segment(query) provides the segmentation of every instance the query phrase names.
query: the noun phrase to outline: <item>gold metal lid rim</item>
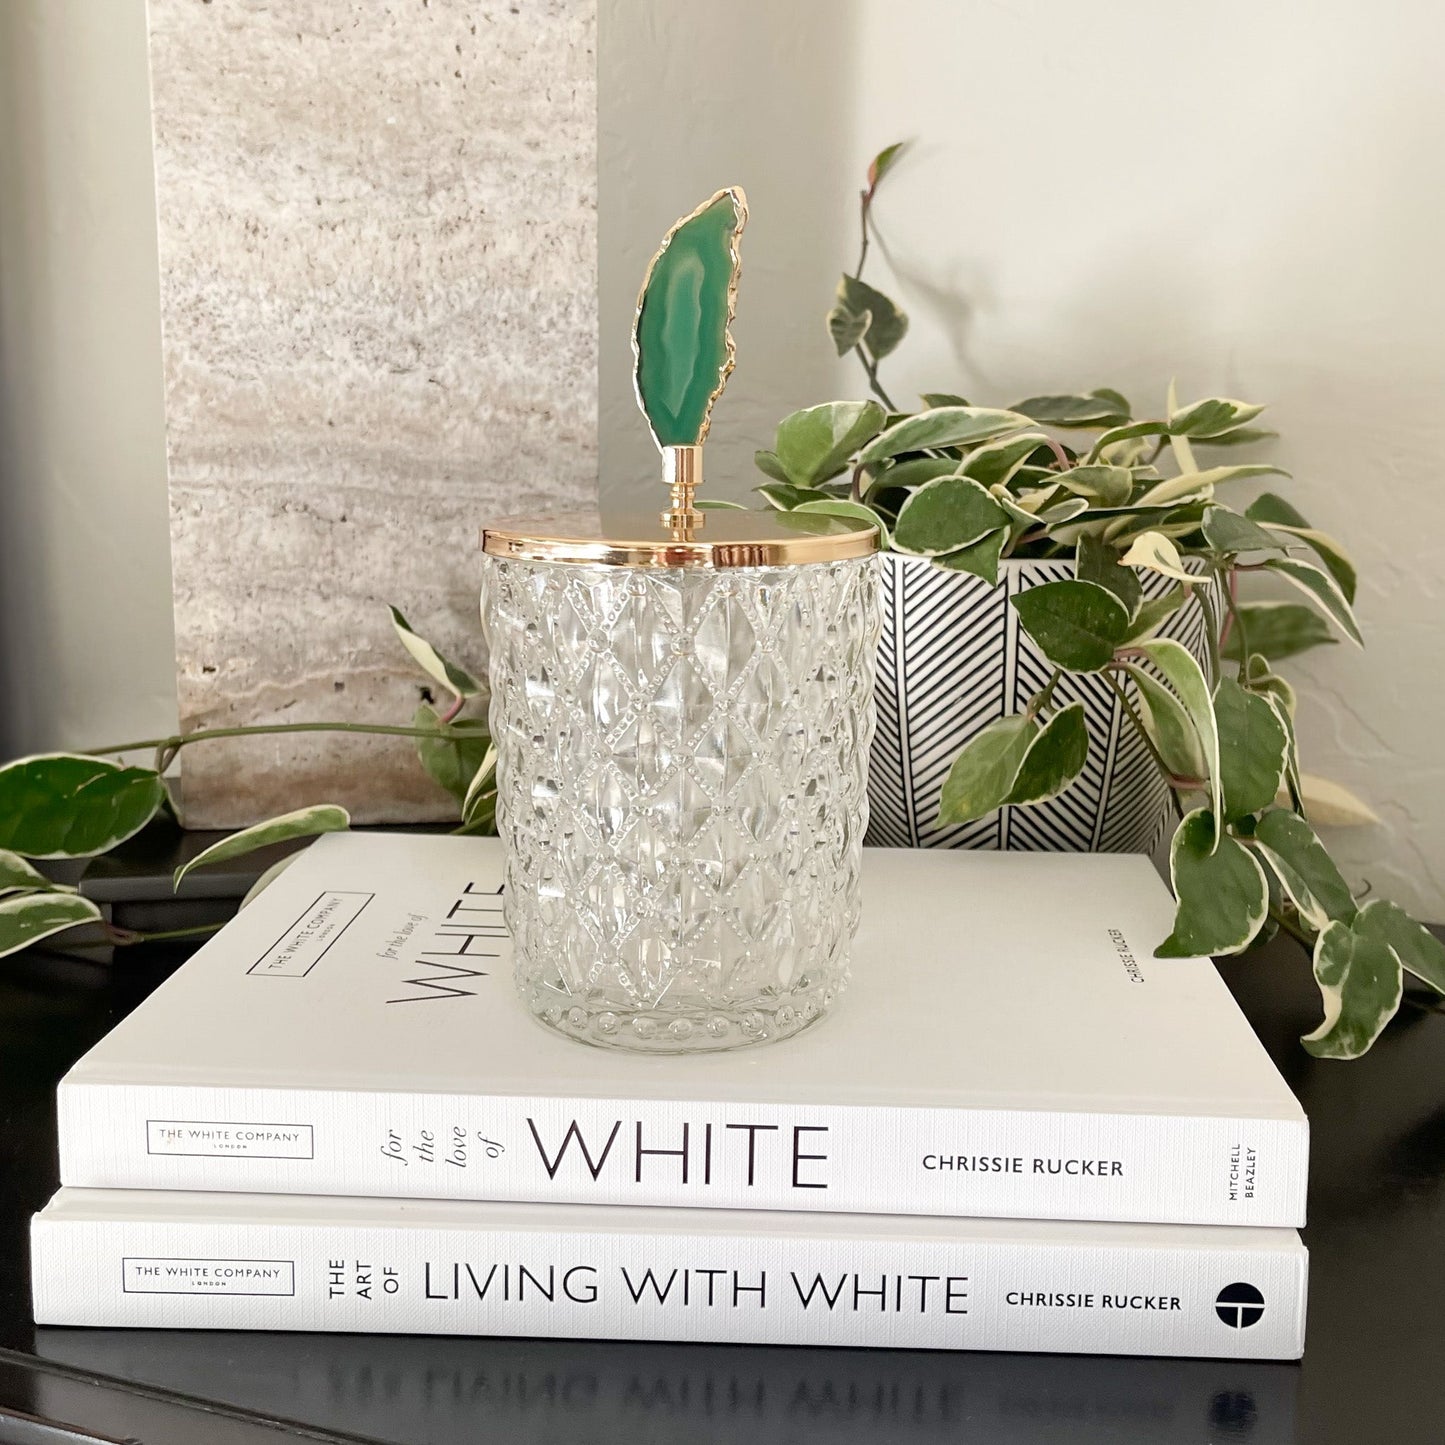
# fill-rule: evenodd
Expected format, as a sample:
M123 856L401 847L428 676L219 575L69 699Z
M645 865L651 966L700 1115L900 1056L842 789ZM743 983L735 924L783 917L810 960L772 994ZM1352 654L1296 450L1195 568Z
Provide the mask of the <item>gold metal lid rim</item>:
M482 529L481 546L485 554L513 560L638 568L761 568L819 564L865 558L880 551L878 531L832 515L750 512L722 510L706 513L706 526L662 528L655 520L639 519L606 529L590 518L561 518L532 521L504 521Z

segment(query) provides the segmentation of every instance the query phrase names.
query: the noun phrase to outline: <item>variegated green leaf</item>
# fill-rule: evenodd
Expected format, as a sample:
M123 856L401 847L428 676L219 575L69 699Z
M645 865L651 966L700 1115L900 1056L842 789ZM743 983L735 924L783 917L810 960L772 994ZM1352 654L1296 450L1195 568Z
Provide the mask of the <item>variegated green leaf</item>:
M1287 734L1267 700L1246 690L1231 678L1221 678L1214 693L1214 710L1220 745L1222 816L1231 822L1260 811L1272 804L1284 779L1288 748Z
M153 769L123 766L108 759L56 752L19 759L0 767L0 848L34 859L87 857L106 852L140 831L162 807L166 796L162 780Z
M946 570L966 572L979 577L995 587L998 583L999 561L1009 534L1008 528L1001 528L987 534L982 538L966 547L932 559L934 565Z
M912 451L980 443L1030 425L1029 419L1017 413L985 408L951 406L931 409L905 417L888 427L865 447L857 459L864 463L871 463Z
M1282 577L1308 595L1355 644L1363 647L1363 640L1351 606L1335 580L1329 573L1314 565L1293 557L1268 558L1260 567Z
M773 450L789 482L798 487L812 487L844 471L854 453L881 430L886 420L886 413L878 403L872 400L861 402L831 402L792 413L779 424Z
M1172 434L1202 440L1212 439L1246 424L1260 415L1265 407L1227 398L1208 398L1170 412L1170 429Z
M840 498L836 499L807 501L799 505L794 511L805 513L817 513L845 518L876 527L880 534L882 547L887 550L891 545L890 530L886 520L876 509L864 503Z
M1047 801L1059 795L1079 776L1087 759L1088 737L1083 704L1075 701L1056 712L1033 736L1021 761L1016 778L1005 800L1008 804L1029 805Z
M53 882L18 854L8 850L0 849L0 895L21 891L48 891L71 892L76 890Z
M1040 446L1047 444L1047 437L1036 431L1027 431L976 447L958 470L989 488L1009 481Z
M1086 534L1080 538L1077 544L1075 571L1077 578L1104 587L1118 597L1132 618L1138 610L1143 600L1142 588L1135 571L1121 564L1120 553L1097 538Z
M1039 584L1011 599L1023 628L1053 666L1072 672L1096 672L1110 662L1130 623L1126 607L1113 593L1094 583L1072 579Z
M1172 774L1180 779L1202 779L1207 776L1208 766L1197 728L1176 695L1142 668L1127 663L1125 670L1137 687L1140 717L1146 731Z
M1445 944L1391 901L1373 898L1361 908L1353 923L1355 934L1387 944L1399 959L1404 969L1440 994L1445 995Z
M1255 827L1254 838L1302 918L1316 931L1323 930L1332 920L1350 925L1357 912L1350 888L1309 824L1301 817L1288 809L1277 809L1264 815Z
M1131 644L1146 640L1183 605L1186 599L1183 587L1176 584L1162 598L1145 600L1140 605L1125 637L1125 644Z
M1278 601L1240 603L1239 610L1242 615L1251 652L1259 652L1276 663L1319 645L1334 645L1337 641L1329 625L1316 610L1303 604ZM1235 626L1230 631L1223 653L1226 658L1241 660L1241 641L1239 629Z
M918 556L936 557L965 548L1007 523L1008 517L996 500L977 482L968 477L950 476L926 483L914 491L900 509L893 531L893 545L897 550Z
M400 610L393 605L389 607L392 624L396 634L406 650L426 675L457 698L475 697L484 690L481 684L466 671L445 658L427 641L414 630Z
M1180 699L1194 724L1203 747L1208 776L1211 813L1214 817L1220 816L1222 808L1220 746L1210 689L1198 662L1188 650L1172 639L1155 638L1130 645L1144 655L1162 675Z
M835 307L829 314L828 323L840 356L850 348L841 346L841 338L835 328L834 318L840 314L849 318L867 317L867 323L861 334L861 344L876 361L892 353L902 341L908 329L908 317L888 296L855 277L845 274L840 279Z
M954 759L942 790L938 820L943 825L967 822L986 816L1002 805L1015 785L1022 762L1037 731L1036 725L1024 715L1001 718L976 734Z
M271 844L343 830L350 827L350 817L345 809L332 805L318 805L292 811L235 832L204 850L175 871L173 886L178 889L183 879L195 869L210 866L242 856Z
M1146 569L1185 583L1193 584L1201 580L1186 568L1180 554L1172 541L1159 530L1149 530L1135 538L1121 559L1123 565Z
M0 898L0 958L12 954L54 935L83 924L98 922L102 912L93 902L74 893L30 892Z
M1272 493L1263 493L1246 510L1246 517L1302 541L1314 551L1339 586L1347 601L1354 603L1357 581L1355 565L1343 547L1327 534L1312 527L1298 511L1285 500Z
M1031 397L1014 405L1011 410L1024 414L1037 422L1062 428L1107 428L1119 425L1129 420L1127 406L1122 409L1112 398L1097 394L1091 395L1048 395Z
M1171 845L1171 874L1177 905L1172 933L1154 952L1158 958L1237 954L1249 946L1265 919L1268 907L1268 886L1263 870L1247 849L1227 833L1217 837L1214 819L1207 810L1197 809L1182 819Z
M1386 941L1363 935L1344 923L1331 921L1317 937L1314 954L1314 971L1324 1005L1324 1019L1318 1028L1301 1039L1306 1049L1318 1058L1357 1059L1368 1050L1397 1010L1402 994L1401 961Z

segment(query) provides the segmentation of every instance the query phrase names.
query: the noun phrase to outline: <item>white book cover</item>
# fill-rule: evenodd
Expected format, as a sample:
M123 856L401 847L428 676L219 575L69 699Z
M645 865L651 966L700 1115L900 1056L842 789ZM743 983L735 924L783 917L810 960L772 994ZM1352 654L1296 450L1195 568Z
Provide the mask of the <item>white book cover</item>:
M1284 1359L1303 1353L1307 1252L1292 1230L727 1211L62 1189L32 1223L33 1305L37 1324L480 1335Z
M1150 951L1171 927L1172 899L1145 857L868 849L851 984L828 1018L786 1042L708 1055L648 1057L585 1047L534 1022L514 994L500 898L501 854L495 839L345 834L324 837L76 1065L59 1086L62 1183L83 1186L1285 1226L1304 1223L1308 1123L1209 960L1154 960Z

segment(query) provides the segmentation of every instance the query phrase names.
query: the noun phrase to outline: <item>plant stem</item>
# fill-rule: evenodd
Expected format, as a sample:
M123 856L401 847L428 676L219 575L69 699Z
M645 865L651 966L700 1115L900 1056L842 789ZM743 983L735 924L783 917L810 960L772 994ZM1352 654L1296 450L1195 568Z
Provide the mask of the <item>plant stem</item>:
M860 218L861 240L859 258L853 275L860 280L869 249L869 213L873 196L873 187L867 187L860 194Z
M1101 675L1118 699L1125 714L1162 774L1169 783L1169 794L1177 817L1182 819L1185 813L1173 783L1173 774L1156 745L1150 737L1128 696L1112 671L1106 669Z
M408 737L437 737L437 730L405 726L336 722L297 723L241 726L225 728L199 729L190 733L142 740L87 750L85 755L100 757L142 750L157 750L158 759L163 756L169 761L183 747L199 741L224 738L316 732L344 732L357 734ZM450 735L443 730L442 737Z
M1240 672L1241 678L1246 677L1249 655L1247 627L1237 600L1237 568L1231 564L1225 579L1224 594L1229 615L1221 631L1220 642L1221 649L1226 645L1232 627L1239 635L1241 661Z
M896 412L898 408L884 389L878 377L877 362L870 359L860 343L854 346L854 350L867 375L870 388L890 412Z
M1026 709L1026 716L1033 718L1042 710L1050 705L1054 691L1062 676L1062 669L1055 668L1044 688L1032 698Z
M1207 586L1198 589L1197 595L1206 620L1206 639L1210 669L1210 686L1217 685L1221 675L1220 637L1218 616Z
M1315 938L1290 920L1278 909L1269 909L1269 915L1283 931L1295 939L1303 947L1312 954L1315 943Z

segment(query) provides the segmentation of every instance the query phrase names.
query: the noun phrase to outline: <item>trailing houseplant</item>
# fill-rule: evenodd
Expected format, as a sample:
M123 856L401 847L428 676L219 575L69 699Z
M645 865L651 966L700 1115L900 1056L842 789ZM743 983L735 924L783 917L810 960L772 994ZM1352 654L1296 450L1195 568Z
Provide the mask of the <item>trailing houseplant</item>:
M459 833L495 833L494 758L484 716L486 698L482 684L416 632L397 608L390 608L395 635L427 680L418 684L420 700L410 723L398 725L319 721L206 729L98 748L88 753L56 753L18 759L0 766L0 957L64 933L68 945L120 946L208 933L212 927L148 934L115 928L103 918L100 909L73 887L51 879L36 863L93 857L113 850L159 819L178 815L167 770L182 749L216 739L304 732L338 732L412 738L420 766L456 802ZM190 871L232 859L271 844L346 829L351 822L345 809L318 803L229 834L175 871L176 888ZM149 766L125 764L123 756L143 751L153 755Z
M1302 1042L1319 1057L1353 1058L1367 1050L1400 1004L1405 973L1445 996L1445 947L1393 902L1355 896L1311 826L1312 789L1298 762L1294 690L1277 669L1280 661L1340 636L1362 643L1354 614L1355 570L1344 549L1273 492L1240 509L1226 501L1231 484L1282 472L1269 464L1201 459L1200 452L1237 449L1272 435L1255 427L1262 406L1219 396L1179 405L1171 383L1163 409L1140 417L1117 389L1034 396L1004 408L975 406L957 394L927 393L919 410L901 410L880 378L880 364L904 340L908 318L891 299L864 279L877 186L902 152L894 145L875 158L860 198L861 247L853 272L842 277L826 326L839 355L856 355L873 397L813 406L782 419L772 448L757 454L762 496L771 507L871 519L892 551L997 585L1003 559L1062 559L1073 573L1009 596L1019 624L1052 670L1021 710L983 726L953 760L941 789L940 822L965 823L1005 806L1031 806L1059 798L1084 771L1091 745L1083 703L1055 697L1064 679L1092 676L1108 688L1166 784L1176 820L1170 851L1177 918L1156 952L1160 957L1239 954L1282 930L1309 949L1325 1010L1322 1024ZM1204 610L1203 658L1159 631L1186 605ZM1302 601L1251 600L1247 585L1257 576L1290 583ZM1146 599L1142 578L1166 583Z

